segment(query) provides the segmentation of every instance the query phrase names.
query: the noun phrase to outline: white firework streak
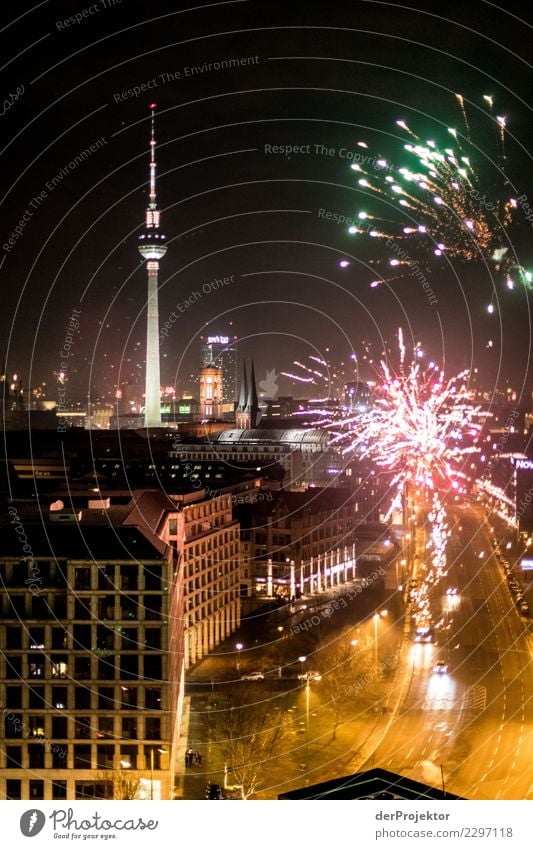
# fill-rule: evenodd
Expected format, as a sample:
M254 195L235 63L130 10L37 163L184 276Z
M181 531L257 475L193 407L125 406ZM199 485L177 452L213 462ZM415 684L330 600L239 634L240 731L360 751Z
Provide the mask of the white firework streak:
M391 472L393 484L401 491L407 482L431 491L443 488L457 488L455 467L464 455L460 443L473 427L473 421L480 410L469 405L469 393L464 382L469 374L465 371L446 381L443 372L434 367L423 370L414 359L406 369L402 364L397 374L385 362L381 363L382 381L372 408L368 412L334 422L332 426L337 432L332 443L344 444L343 454L353 452L364 458L372 460L380 467ZM405 350L400 336L401 358L403 362Z
M447 380L441 370L433 364L424 369L417 361L418 345L410 362L406 364L406 348L401 330L398 335L400 359L400 366L397 372L382 360L376 397L369 412L333 422L331 427L337 432L332 441L343 446L343 454L352 453L361 458L370 460L390 474L393 497L386 518L402 507L406 490L409 485L431 498L432 504L428 517L431 526L427 546L430 556L424 565L424 581L416 602L418 616L424 618L429 612L429 590L446 572L446 543L449 534L445 508L439 493L460 490L459 479L464 477L459 467L464 455L471 452L466 439L477 434L478 426L475 421L479 414L479 408L472 406L466 382L469 374L466 370Z

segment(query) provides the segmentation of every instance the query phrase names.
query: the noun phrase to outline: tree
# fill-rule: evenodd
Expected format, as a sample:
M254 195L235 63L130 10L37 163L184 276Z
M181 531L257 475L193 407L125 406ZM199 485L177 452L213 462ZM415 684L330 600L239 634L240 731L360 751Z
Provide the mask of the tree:
M280 754L287 732L287 722L284 716L277 715L282 712L271 710L268 702L264 702L264 691L260 688L240 684L232 688L227 694L226 702L209 716L209 729L212 742L219 750L233 775L234 783L239 786L242 800L249 799L260 787L263 773L268 762Z
M372 682L374 676L372 666L372 656L367 643L354 644L345 637L341 637L329 643L322 656L320 665L322 677L321 685L324 696L324 706L331 715L333 723L331 741L336 738L337 729L346 716L351 716L357 697L361 696L367 685Z
M105 784L106 790L106 798L116 800L134 800L139 798L139 793L141 785L139 776L129 770L116 769L118 770L107 770L103 771L98 774L98 780Z

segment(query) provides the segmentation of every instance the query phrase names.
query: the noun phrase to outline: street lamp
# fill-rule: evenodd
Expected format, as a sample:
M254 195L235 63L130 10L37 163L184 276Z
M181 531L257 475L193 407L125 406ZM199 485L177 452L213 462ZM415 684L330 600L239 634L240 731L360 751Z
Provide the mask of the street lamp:
M300 661L301 667L301 673L303 676L304 672L304 663L306 662L307 658L306 656L299 656L298 660Z
M240 670L240 653L244 647L242 643L240 643L240 642L236 644L236 648L238 653L237 656L237 660L236 662L237 674Z
M306 696L306 778L309 770L309 715L310 693L310 683L309 672L306 678L306 684L305 688Z
M154 760L154 746L153 745L150 749L150 798L153 802L153 782ZM157 748L157 751L161 754L167 754L167 749L163 746Z
M379 660L378 653L378 623L381 617L387 616L387 610L383 610L378 613L375 613L373 617L374 623L374 638L375 660L375 674L378 678L378 664Z

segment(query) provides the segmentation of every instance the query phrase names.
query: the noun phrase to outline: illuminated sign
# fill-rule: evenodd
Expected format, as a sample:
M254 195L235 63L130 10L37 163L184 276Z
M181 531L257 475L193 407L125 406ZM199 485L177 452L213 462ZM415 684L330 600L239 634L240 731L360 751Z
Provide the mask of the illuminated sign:
M523 459L517 459L515 463L515 468L519 470L533 470L533 460Z
M521 567L522 571L533 571L533 558L523 558L520 562Z
M225 345L229 343L229 336L207 336L207 344L221 344Z

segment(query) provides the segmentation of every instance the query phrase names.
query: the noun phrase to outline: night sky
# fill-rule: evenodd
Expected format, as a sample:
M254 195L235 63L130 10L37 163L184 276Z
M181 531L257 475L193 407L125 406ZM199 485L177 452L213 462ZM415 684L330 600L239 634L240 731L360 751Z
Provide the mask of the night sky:
M510 382L528 401L531 395L529 291L520 285L510 292L491 264L435 257L421 239L410 247L438 300L433 306L410 274L373 290L369 285L391 254L382 240L355 236L325 212L352 218L360 210L392 218L381 200L360 187L344 151L362 153L357 141L366 141L369 155L380 155L401 166L405 137L394 122L402 118L424 138L450 146L449 126L466 132L455 93L464 97L472 141L469 152L485 190L533 199L530 141L531 25L517 17L521 6L509 4L502 11L493 3L413 3L408 11L397 4L375 2L267 3L257 0L204 4L182 13L175 2L139 3L114 0L63 2L49 1L6 6L1 33L3 65L0 90L2 97L1 335L10 374L18 372L27 386L46 382L51 397L71 314L78 309L79 332L71 349L68 389L72 400L111 395L117 382L144 377L146 275L135 243L143 221L148 173L149 103L157 102L158 197L169 247L160 269L160 324L176 309L180 314L162 348L162 381L182 391L193 388L190 376L199 367L198 336L205 332L237 335L239 357L254 357L258 376L292 370L292 361L319 355L335 363L356 355L362 380L373 376L368 360L392 345L398 326L449 372L475 367L488 388ZM533 270L532 225L522 207L505 237L520 265ZM505 157L502 161L495 115L506 115ZM279 377L280 394L307 395L305 389ZM209 65L239 58L240 67L209 69ZM301 145L290 158L272 146ZM72 169L68 164L93 145L93 151ZM494 97L494 114L488 112L482 95ZM232 277L226 286L210 282Z

